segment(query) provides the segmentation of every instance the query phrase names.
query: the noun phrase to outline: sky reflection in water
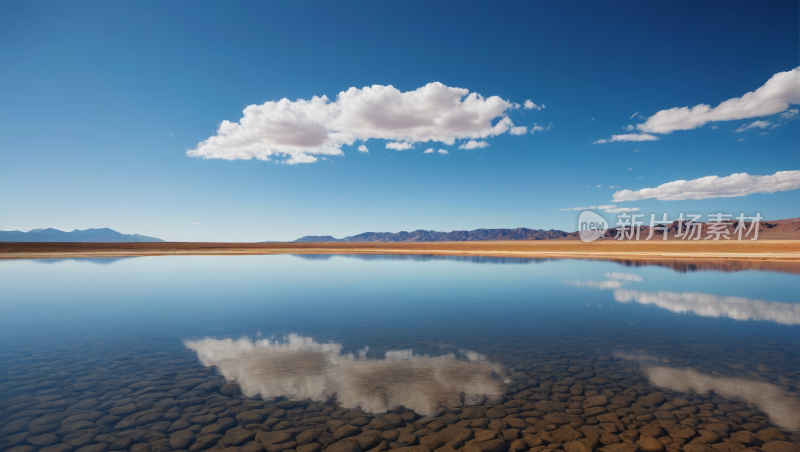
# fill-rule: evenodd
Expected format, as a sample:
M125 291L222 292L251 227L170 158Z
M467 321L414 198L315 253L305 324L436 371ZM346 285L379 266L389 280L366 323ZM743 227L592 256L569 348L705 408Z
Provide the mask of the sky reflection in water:
M98 262L86 260L0 262L0 289L3 293L0 338L9 349L30 345L56 347L60 338L78 336L87 341L146 337L190 348L204 365L216 366L225 377L239 382L246 394L270 396L285 394L321 399L337 393L343 403L379 413L399 402L425 413L442 406L473 402L502 393L514 372L514 349L530 353L559 353L561 344L584 344L586 351L629 360L653 384L684 393L713 392L757 405L785 428L800 429L800 422L790 414L797 406L800 305L795 291L800 278L791 267L777 272L749 271L735 265L733 274L719 271L686 272L686 263L619 263L603 261L425 256L300 256L204 256L135 258ZM659 356L658 361L642 361L641 356ZM636 353L626 349L636 343Z

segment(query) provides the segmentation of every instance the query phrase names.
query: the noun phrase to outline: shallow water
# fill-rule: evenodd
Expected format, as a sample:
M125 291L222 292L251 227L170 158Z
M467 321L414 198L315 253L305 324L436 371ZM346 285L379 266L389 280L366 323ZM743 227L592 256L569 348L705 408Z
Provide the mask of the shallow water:
M225 449L314 452L314 447L341 448L470 448L470 452L511 450L673 450L734 452L746 447L771 452L791 452L800 424L800 276L793 273L743 270L733 272L693 271L694 267L657 262L626 266L605 261L492 258L481 257L284 255L280 256L202 256L107 259L0 261L0 448L20 452L85 452ZM392 422L377 429L376 418Z

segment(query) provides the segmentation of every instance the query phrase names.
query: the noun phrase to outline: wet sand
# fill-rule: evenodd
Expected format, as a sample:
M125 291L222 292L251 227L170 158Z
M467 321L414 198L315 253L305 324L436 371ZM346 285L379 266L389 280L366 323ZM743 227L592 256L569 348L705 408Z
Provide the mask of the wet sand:
M698 261L718 262L727 260L773 262L800 262L800 240L718 241L679 242L675 241L625 242L606 240L589 243L561 240L535 241L436 242L396 243L192 243L170 242L148 243L0 243L0 259L104 258L118 257L177 255L253 255L276 254L409 254L545 258L579 258L621 260L626 259L690 259Z

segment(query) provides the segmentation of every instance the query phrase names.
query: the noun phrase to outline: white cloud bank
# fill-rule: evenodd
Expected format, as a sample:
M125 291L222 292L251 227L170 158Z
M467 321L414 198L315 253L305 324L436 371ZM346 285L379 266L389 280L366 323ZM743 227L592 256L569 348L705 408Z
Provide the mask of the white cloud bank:
M527 127L516 127L506 113L519 106L495 96L485 98L477 93L470 93L467 89L451 87L435 82L412 91L402 92L392 86L375 85L359 89L354 87L339 93L333 103L325 96L291 101L287 99L245 107L240 122L222 121L215 135L200 143L186 154L191 157L232 160L254 158L266 161L285 157L284 163L304 163L317 161L316 155L342 155L341 146L353 144L356 140L383 139L406 143L427 142L432 141L452 145L459 139L483 139L506 133L521 135L527 132Z
M358 151L366 153L369 153L368 148L364 145L360 145L357 149Z
M624 134L614 135L609 139L599 139L592 144L601 144L613 142L633 142L652 141L656 141L660 139L654 135L644 134L637 134Z
M367 359L365 349L357 359L353 354L342 354L342 345L335 343L318 343L313 338L289 335L284 342L268 340L239 340L206 338L198 341L185 341L184 345L195 352L203 365L216 367L226 380L238 383L246 396L253 397L260 395L264 398L283 396L324 400L335 394L342 406L349 408L361 407L366 412L384 412L394 407L402 405L424 415L431 414L440 407L462 406L461 393L469 401L480 402L486 397L501 400L505 391L504 382L499 379L504 373L502 367L491 364L480 354L468 351L459 352L467 359L460 359L454 354L433 357L414 355L411 350L386 351L384 359Z
M800 188L800 171L782 171L770 176L752 176L745 173L737 173L726 177L710 176L688 181L682 180L666 183L654 188L646 188L638 191L624 190L615 192L613 196L613 202L634 201L654 198L661 201L692 200L727 197L736 197L759 193L769 193L792 190Z
M660 111L648 118L644 124L636 125L640 131L650 133L668 133L679 130L691 130L710 122L736 120L770 115L782 112L788 109L790 104L800 104L800 67L789 71L775 74L762 86L753 92L749 92L738 98L733 98L723 102L713 109L710 105L700 104L693 107L677 107Z

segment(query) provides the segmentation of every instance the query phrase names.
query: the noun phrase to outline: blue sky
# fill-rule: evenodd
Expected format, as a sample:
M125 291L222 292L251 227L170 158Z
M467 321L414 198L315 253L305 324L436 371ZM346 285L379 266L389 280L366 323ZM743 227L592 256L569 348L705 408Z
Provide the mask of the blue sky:
M635 128L663 110L707 104L712 107L761 88L773 75L800 67L796 0L759 5L751 2L517 2L277 2L10 2L0 3L0 124L0 229L54 227L65 230L104 227L178 241L242 241L291 240L304 235L351 235L366 231L437 230L514 227L574 230L578 212L559 209L608 205L648 212L759 212L768 219L800 217L798 190L702 199L613 201L614 192L658 187L669 182L740 173L763 176L800 169L796 104L777 113L710 122L691 129L660 133ZM495 125L506 116L526 134L503 133L474 140L490 144L480 149L457 149L469 140L412 142L412 150L385 149L386 143L410 140L372 138L341 145L341 155L303 154L318 161L286 165L287 155L273 154L270 161L193 158L186 153L217 134L221 121L240 122L245 106L327 95L332 105L341 91L388 84L405 94L435 82L521 105L529 99L544 109L509 108L490 122ZM651 134L657 141L596 143L621 134ZM770 121L741 132L735 130L757 121ZM449 153L422 154L428 148ZM535 124L547 129L530 133Z

